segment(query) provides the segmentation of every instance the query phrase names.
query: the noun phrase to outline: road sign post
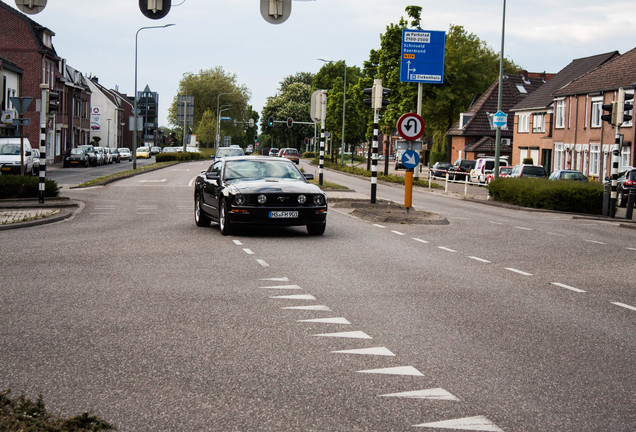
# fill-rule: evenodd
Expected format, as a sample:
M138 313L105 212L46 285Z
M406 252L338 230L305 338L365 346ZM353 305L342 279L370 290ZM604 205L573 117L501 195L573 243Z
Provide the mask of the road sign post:
M412 196L414 169L418 166L420 161L419 154L416 150L422 150L421 142L418 142L419 145L414 145L414 142L423 135L425 129L425 125L422 117L415 113L406 113L400 117L397 123L397 131L406 141L406 147L403 141L398 147L407 148L401 157L401 163L406 168L405 181L405 198L404 203L407 213L412 206Z

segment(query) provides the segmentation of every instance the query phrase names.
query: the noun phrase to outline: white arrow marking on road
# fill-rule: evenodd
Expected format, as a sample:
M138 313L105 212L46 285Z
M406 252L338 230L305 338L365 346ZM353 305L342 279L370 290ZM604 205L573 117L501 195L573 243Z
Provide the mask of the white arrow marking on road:
M433 389L429 389L412 391L396 393L380 395L380 397L393 397L404 398L423 399L442 400L459 401L459 398L458 398L449 392L441 388L435 388Z
M425 427L447 429L455 429L477 431L502 432L504 431L498 427L484 416L477 416L473 417L469 417L451 420L420 424L412 426L417 427Z
M259 287L262 289L281 289L294 290L298 290L303 289L298 285L292 284L290 285L283 285L269 286L265 286Z
M332 351L332 353L351 354L370 355L391 356L395 356L395 354L385 347L373 347L375 348L354 349L348 350Z
M331 310L328 306L322 305L310 305L308 306L298 306L286 307L282 307L282 309L299 310L320 311L331 311Z
M301 294L297 295L288 295L274 296L270 296L270 298L275 299L282 299L303 300L316 300L316 299L313 295L309 294Z
M313 336L320 337L332 337L351 338L368 339L372 339L372 337L365 333L361 331L354 331L350 332L340 332L336 333L318 334L317 334Z
M274 281L283 282L287 282L290 280L286 277L282 277L278 278L264 278L259 280L266 281Z
M412 366L405 366L401 367L396 367L366 370L356 371L360 373L379 374L399 375L420 376L425 376Z
M300 320L297 322L325 323L330 324L347 324L345 325L351 324L346 318L342 317L336 317L332 318L328 318L310 319Z

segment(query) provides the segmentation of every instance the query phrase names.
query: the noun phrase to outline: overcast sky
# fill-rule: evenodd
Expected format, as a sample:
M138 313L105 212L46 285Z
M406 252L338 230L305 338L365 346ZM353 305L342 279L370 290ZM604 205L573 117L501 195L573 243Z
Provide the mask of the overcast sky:
M389 24L398 22L408 4L422 6L422 29L447 31L451 24L460 25L499 52L501 44L503 1L467 0L337 0L293 1L291 17L284 24L270 25L260 15L260 0L172 0L173 6L167 17L160 20L150 20L140 13L137 0L49 0L45 10L30 17L56 33L53 42L59 56L66 58L69 65L88 75L98 76L101 84L132 95L134 91L134 62L135 34L140 27L174 23L173 28L141 30L138 40L138 91L146 86L159 93L160 125L167 126L167 109L176 94L180 78L185 74L220 66L237 76L237 80L251 91L251 103L259 115L268 97L275 94L282 79L298 72L316 73L323 64L318 59L345 60L347 64L361 67L372 49L379 49L381 35ZM516 1L507 1L505 45L504 52L507 57L531 72L557 72L574 59L616 50L623 53L636 46L636 27L633 22L634 0L550 0ZM14 0L1 0L14 7Z

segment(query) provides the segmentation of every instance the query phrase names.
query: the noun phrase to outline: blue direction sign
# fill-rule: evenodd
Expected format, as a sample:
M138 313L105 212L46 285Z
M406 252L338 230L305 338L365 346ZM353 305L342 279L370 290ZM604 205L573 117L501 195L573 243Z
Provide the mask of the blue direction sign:
M499 128L504 127L507 123L507 114L501 111L497 111L493 116L493 122L494 126Z
M445 42L445 31L414 30L403 29L401 53L400 74L400 82L407 82L428 83L443 84L444 68Z
M410 149L405 151L402 155L401 160L402 165L407 169L412 169L419 165L420 159L419 154L415 151Z

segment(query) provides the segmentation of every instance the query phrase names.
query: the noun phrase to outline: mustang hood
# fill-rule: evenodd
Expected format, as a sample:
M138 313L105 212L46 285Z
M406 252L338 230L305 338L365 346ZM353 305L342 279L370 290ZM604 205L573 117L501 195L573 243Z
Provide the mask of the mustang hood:
M260 179L258 180L244 180L232 182L232 186L238 190L241 194L264 193L306 193L311 194L322 193L321 189L315 185L304 182L303 181L278 179Z

